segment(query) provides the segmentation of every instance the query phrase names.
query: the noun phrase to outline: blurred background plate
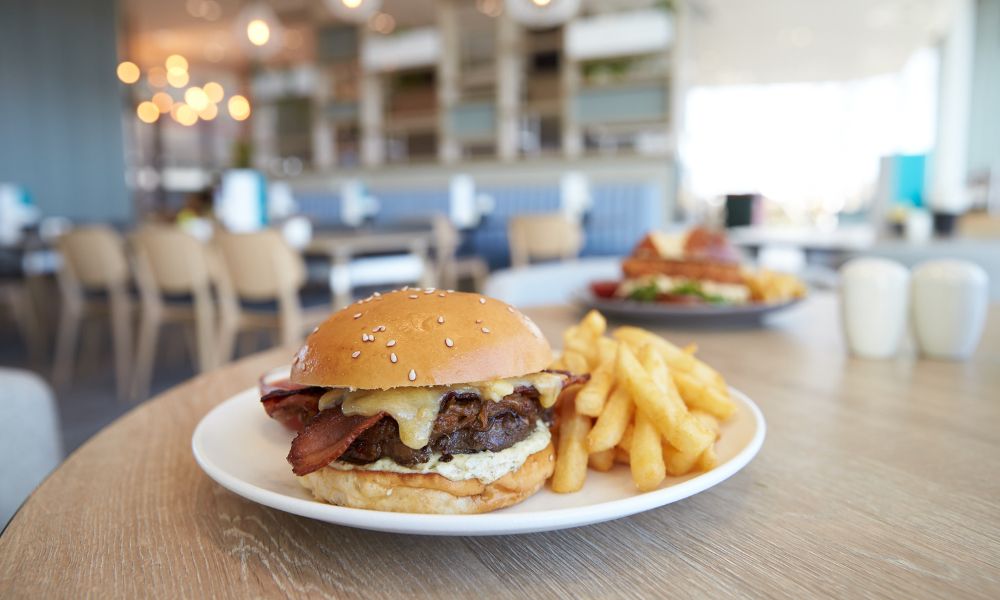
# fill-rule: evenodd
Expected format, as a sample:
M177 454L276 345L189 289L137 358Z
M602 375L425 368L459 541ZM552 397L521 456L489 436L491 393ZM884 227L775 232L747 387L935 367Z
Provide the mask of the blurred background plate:
M627 320L654 322L665 324L698 327L752 327L761 326L768 315L785 310L798 304L805 299L797 299L782 303L766 304L724 305L703 304L691 305L597 298L590 290L585 288L577 291L574 295L574 300L585 309L596 309L608 317Z

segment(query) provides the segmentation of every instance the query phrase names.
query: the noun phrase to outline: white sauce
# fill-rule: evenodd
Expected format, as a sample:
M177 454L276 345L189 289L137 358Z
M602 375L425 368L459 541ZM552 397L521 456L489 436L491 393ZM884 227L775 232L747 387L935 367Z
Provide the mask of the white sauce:
M489 484L518 469L523 465L529 456L544 449L550 442L551 437L548 427L539 419L535 431L525 439L502 451L452 455L452 460L447 462L440 461L442 454L434 453L427 462L411 466L403 466L386 457L365 465L358 465L337 461L331 462L328 466L340 470L383 471L406 474L438 474L452 481L459 481L477 479L484 484Z

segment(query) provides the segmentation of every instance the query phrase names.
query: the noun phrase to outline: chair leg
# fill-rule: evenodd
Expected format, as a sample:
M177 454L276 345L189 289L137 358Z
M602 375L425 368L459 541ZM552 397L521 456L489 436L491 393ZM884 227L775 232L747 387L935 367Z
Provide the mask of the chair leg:
M116 384L120 400L127 400L129 395L130 372L132 355L132 348L131 305L124 290L111 290L110 295L110 314L115 366Z
M61 309L60 323L57 338L52 380L54 388L64 390L69 386L75 369L75 354L82 318L82 305L72 301L64 299L63 305Z
M162 318L162 314L157 308L144 306L140 323L136 355L130 398L134 403L146 399L149 395L151 379L155 360L155 351Z
M217 355L214 346L213 332L214 324L214 313L210 298L206 290L205 296L195 298L194 304L195 318L194 322L198 362L197 369L202 373L209 371L215 367Z

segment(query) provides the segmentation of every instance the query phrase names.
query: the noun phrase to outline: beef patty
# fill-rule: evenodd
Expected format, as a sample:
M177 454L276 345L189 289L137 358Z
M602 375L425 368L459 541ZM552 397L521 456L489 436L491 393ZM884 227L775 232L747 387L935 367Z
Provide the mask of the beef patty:
M451 455L503 450L528 437L535 429L538 419L551 424L552 410L540 407L538 390L529 386L520 386L512 393L497 401L484 399L476 393L448 392L443 399L427 445L419 449L410 448L401 441L397 423L392 417L387 416L357 437L339 460L355 464L368 464L386 456L401 465L412 465L428 461L432 452L442 453L447 461Z

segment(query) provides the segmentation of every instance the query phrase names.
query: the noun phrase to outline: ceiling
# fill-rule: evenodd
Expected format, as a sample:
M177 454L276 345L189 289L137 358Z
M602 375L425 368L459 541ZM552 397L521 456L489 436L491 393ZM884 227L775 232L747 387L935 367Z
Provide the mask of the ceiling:
M851 79L898 70L914 50L939 40L948 27L956 0L673 0L682 7L681 30L687 76L695 84L708 85ZM168 54L182 53L196 66L223 68L246 66L247 54L233 23L245 2L241 0L208 0L217 4L211 20L191 15L204 0L121 0L126 55L144 67L161 63ZM294 63L312 57L312 34L317 24L337 22L320 0L268 0L286 28L285 47L275 60ZM393 16L398 27L432 24L435 19L434 0L384 0L382 10ZM584 0L606 11L610 4L630 5L638 2L648 4L649 0Z

